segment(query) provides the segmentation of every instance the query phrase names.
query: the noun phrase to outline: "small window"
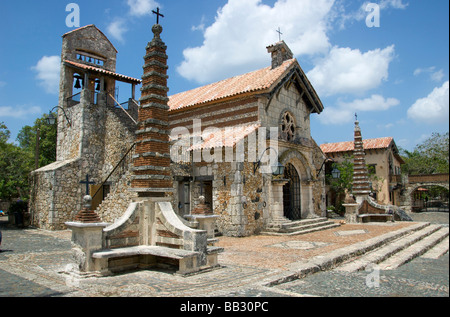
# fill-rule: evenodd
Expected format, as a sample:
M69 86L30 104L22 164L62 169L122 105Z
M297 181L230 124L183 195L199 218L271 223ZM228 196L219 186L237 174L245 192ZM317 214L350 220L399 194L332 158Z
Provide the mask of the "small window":
M80 61L96 65L97 66L104 66L104 60L102 59L91 56L81 54L77 53L76 58L79 62Z

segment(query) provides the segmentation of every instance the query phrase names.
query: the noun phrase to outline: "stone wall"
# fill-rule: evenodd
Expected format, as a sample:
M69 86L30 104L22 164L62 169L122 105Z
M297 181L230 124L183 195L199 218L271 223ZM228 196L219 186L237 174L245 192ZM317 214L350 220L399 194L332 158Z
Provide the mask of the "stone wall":
M81 178L80 168L81 162L80 158L66 161L56 162L31 173L30 178L31 189L29 210L32 218L31 225L46 230L60 230L65 229L64 223L71 220L81 209L82 197L82 187L79 183Z
M220 232L228 236L235 236L240 237L259 233L264 228L264 219L268 219L268 210L269 206L268 195L268 186L264 186L264 180L260 173L253 174L253 163L248 162L242 163L218 163L213 166L215 179L213 183L213 206L214 214L220 216L216 222L217 227Z
M109 223L113 223L117 221L124 213L127 209L131 201L138 196L137 193L129 191L133 173L131 168L133 164L130 164L126 173L116 182L114 187L111 191L107 198L103 201L96 211L96 212L103 221Z
M303 100L294 85L290 85L287 89L286 87L281 88L280 92L274 96L268 105L269 100L260 99L260 104L259 115L262 126L269 127L279 127L281 123L282 114L288 110L295 118L296 128L296 139L311 139L310 124L310 111Z
M81 208L82 198L85 194L85 185L80 184L80 181L85 179L86 174L90 174L90 179L100 186L134 142L133 123L122 110L103 105L86 104L82 102L74 106L71 136L80 136L81 140L77 141L75 137L69 137L63 142L66 146L61 146L59 150L72 152L66 152L59 157L71 157L71 159L56 162L33 172L30 178L31 190L30 209L33 219L33 225L42 229L55 230L65 229L64 222L71 221L73 217ZM119 174L115 173L109 181L112 191L116 193L116 199L109 204L118 203L113 212L105 211L105 221L112 221L120 216L126 209L128 202L119 204L117 199L126 194L127 182L119 183L129 166Z

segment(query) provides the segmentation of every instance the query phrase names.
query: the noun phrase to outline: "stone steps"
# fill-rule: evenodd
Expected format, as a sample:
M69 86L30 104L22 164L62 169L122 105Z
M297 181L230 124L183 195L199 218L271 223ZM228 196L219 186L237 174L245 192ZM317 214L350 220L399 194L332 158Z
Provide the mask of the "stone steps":
M379 265L381 270L390 270L398 268L400 266L409 262L415 258L420 256L424 254L429 250L436 246L440 242L446 238L449 234L449 229L448 227L442 228L437 231L429 236L425 237L424 239L394 255Z
M434 247L421 256L422 258L433 259L437 259L448 252L449 250L449 237L446 237L445 239L440 242Z
M429 225L428 225L416 231L406 232L402 236L379 247L372 251L365 254L358 258L354 258L344 263L335 269L339 271L352 272L363 270L371 264L376 264L383 270L396 268L423 254L436 245L448 236L448 227L444 228L440 225Z
M308 219L296 221L291 221L279 223L273 223L267 227L265 231L261 233L262 235L283 236L291 236L309 233L322 230L333 228L340 226L340 224L330 221L326 218L315 218L313 219Z
M263 285L272 286L303 278L309 275L322 271L337 269L359 259L365 255L377 250L404 237L408 236L430 226L430 223L417 223L410 226L393 231L343 248L337 249L326 254L319 255L310 259L293 263L289 266L287 272L280 273L279 276L273 276L269 279L262 281Z

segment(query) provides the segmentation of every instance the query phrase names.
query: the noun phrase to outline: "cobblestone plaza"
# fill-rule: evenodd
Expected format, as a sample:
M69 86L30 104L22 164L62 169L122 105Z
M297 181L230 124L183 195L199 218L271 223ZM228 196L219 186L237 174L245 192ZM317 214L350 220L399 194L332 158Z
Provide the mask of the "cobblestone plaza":
M295 237L276 237L258 236L246 238L234 238L220 237L219 244L225 247L225 252L220 257L221 268L185 277L176 275L170 270L144 270L100 278L93 277L83 278L73 274L70 231L60 231L54 232L32 229L19 229L8 227L3 217L0 223L3 235L0 257L0 297L192 297L300 297L309 296L332 297L405 297L414 296L437 297L448 297L449 275L448 267L449 263L448 253L438 259L417 258L395 270L381 271L379 275L379 285L370 288L366 282L370 272L362 271L351 273L332 270L315 273L304 278L270 286L273 280L286 272L286 268L294 264L299 260L331 252L333 248L338 248L379 235L393 228L386 225L345 225L341 227ZM414 220L448 224L448 213L443 213L416 214ZM408 225L396 222L396 226Z

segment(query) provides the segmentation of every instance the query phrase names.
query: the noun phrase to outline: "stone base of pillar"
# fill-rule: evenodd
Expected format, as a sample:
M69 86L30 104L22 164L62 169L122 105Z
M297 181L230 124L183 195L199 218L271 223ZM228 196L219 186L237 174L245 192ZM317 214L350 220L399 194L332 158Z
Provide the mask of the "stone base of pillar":
M82 273L97 271L91 256L93 253L102 249L103 233L103 229L110 224L104 223L91 223L69 222L64 223L72 232L72 250L76 264Z
M216 219L220 217L219 216L213 215L190 215L184 217L193 222L198 222L198 227L195 229L202 230L203 230L207 232L207 237L208 245L213 245L217 241L215 237L215 229Z
M361 204L355 203L352 203L348 204L343 204L343 205L345 208L345 216L346 222L351 224L354 223L358 223L358 216L357 218L358 213L358 209L360 205Z

